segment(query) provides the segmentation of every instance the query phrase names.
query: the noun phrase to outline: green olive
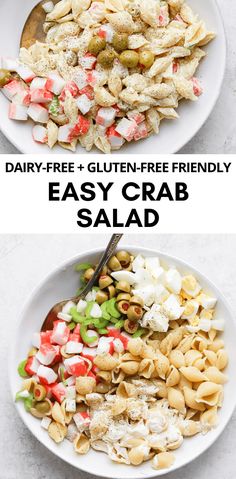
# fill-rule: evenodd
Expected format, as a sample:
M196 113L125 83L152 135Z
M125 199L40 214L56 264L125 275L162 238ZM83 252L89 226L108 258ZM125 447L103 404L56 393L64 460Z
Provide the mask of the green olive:
M118 259L122 266L122 267L124 266L128 266L130 262L131 258L130 254L126 251L118 251L116 255L117 259Z
M11 75L10 71L9 71L5 69L0 69L0 88L2 88L10 81Z
M104 291L98 291L96 295L96 302L101 305L102 304L106 301L108 300L108 294Z
M36 409L38 413L42 414L46 414L50 412L50 403L47 401L40 401L42 402L38 402L35 406L35 410Z
M100 275L99 281L99 285L100 289L104 289L111 285L113 282L112 278L110 276L106 275L102 275L101 277Z
M116 292L116 290L114 286L113 285L109 285L111 286L108 286L107 290L108 290L109 299L111 299L115 296Z
M139 62L139 57L138 53L132 50L126 50L122 52L119 58L120 58L120 62L126 67L131 68L136 68Z
M124 33L123 34L115 33L113 37L113 39L112 44L115 50L120 53L121 52L128 49L128 35Z
M110 68L113 64L113 62L115 58L115 54L112 50L108 50L108 49L100 52L97 58L97 62L104 68Z
M130 304L134 304L138 305L142 307L144 306L144 302L143 299L137 296L132 296L130 300Z
M32 347L28 353L28 357L32 357L33 356L37 353L37 349L33 347L33 349Z
M130 287L129 283L126 281L119 281L118 283L117 281L116 288L117 290L127 292L125 293L129 293L131 288Z
M125 301L127 300L122 300L117 303L117 309L123 314L127 314L127 312L130 306L129 302Z
M130 305L130 306L127 312L127 316L130 321L136 321L136 322L140 320L141 319L143 315L143 311L141 307L137 305Z
M109 268L113 271L118 271L122 269L121 265L119 261L116 256L112 256L112 257L109 262L108 265Z
M129 293L119 293L117 296L116 300L118 301L116 302L123 300L130 302L131 296Z
M128 319L126 320L125 320L124 324L124 328L126 332L132 334L136 332L138 328L138 324L135 322L133 322Z
M96 55L97 55L103 50L106 48L106 41L104 38L100 38L99 36L92 38L89 43L88 48L89 53Z
M102 267L101 275L107 275L108 271L108 268L105 264L103 268ZM95 266L95 270L97 268L98 264L96 264Z
M94 269L92 268L88 268L84 273L84 280L88 281L93 277L94 273Z
M45 399L47 391L46 390L44 386L40 385L36 384L38 385L35 385L34 390L34 397L36 401L41 401Z
M146 50L140 53L139 60L140 64L146 68L150 68L153 65L155 58L154 54L150 51Z

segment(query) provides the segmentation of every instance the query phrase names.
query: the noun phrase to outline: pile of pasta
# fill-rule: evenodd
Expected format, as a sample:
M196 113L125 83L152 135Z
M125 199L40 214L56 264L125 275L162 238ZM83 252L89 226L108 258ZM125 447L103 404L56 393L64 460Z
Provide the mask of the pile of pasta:
M202 88L194 75L201 60L206 55L202 48L214 38L215 34L208 31L205 24L184 0L102 0L98 1L86 0L61 0L47 16L44 27L46 34L45 44L37 42L28 49L22 48L20 52L20 62L29 67L37 77L47 78L54 70L68 83L74 81L81 73L90 42L102 27L108 25L113 33L128 33L128 51L139 53L150 52L154 57L151 67L144 68L142 64L128 68L121 63L117 54L113 64L107 68L98 63L85 67L86 74L90 72L86 80L85 89L78 89L88 96L86 106L89 100L89 111L85 110L85 116L90 122L85 134L77 136L73 128L80 113L78 98L69 86L59 104L57 114L51 114L42 140L36 140L46 143L52 148L58 141L63 148L75 151L78 143L89 152L94 145L103 152L108 154L114 149L119 149L125 142L136 141L149 137L153 133L158 134L161 121L165 119L175 119L179 117L177 109L181 99L196 101L202 92ZM59 132L60 128L69 124L68 137L64 137L64 131ZM108 49L113 52L113 47L108 42Z
M66 412L65 401L51 403L51 410L46 414L48 432L51 438L57 443L66 438L73 442L75 451L79 454L86 454L90 448L107 453L111 460L120 463L131 464L136 466L151 459L153 467L157 469L170 467L175 459L172 451L180 447L185 437L207 432L218 424L217 411L223 404L223 385L227 380L224 370L228 362L228 356L224 346L224 342L213 328L207 333L200 331L191 333L186 329L185 320L170 321L170 327L167 333L163 333L150 331L144 338L133 338L129 340L127 350L122 353L104 354L95 356L94 363L104 384L104 394L96 392L96 383L92 377L77 377L75 382L77 407L76 414ZM23 387L29 391L34 385L34 377L25 381Z

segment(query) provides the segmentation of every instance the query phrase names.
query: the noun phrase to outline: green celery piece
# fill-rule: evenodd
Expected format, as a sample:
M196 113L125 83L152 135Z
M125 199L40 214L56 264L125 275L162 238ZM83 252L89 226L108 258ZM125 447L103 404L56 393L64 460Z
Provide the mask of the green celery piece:
M94 286L92 289L92 291L97 291L95 292L99 291L99 287Z
M89 301L87 304L87 306L85 310L85 314L86 318L90 317L90 313L92 308L95 303L95 301Z
M89 325L93 325L94 323L94 319L90 317L87 318L86 317L82 324L86 326Z
M117 323L117 318L110 318L109 322L110 320L110 323L115 324Z
M27 412L29 412L32 406L33 406L34 400L33 394L31 392L30 397L26 398L24 401L24 406Z
M107 326L108 322L108 321L102 318L96 318L98 319L94 319L93 322L93 323L96 328L103 328Z
M142 336L145 332L145 329L141 328L139 328L132 336L133 338L137 338Z
M92 268L92 264L88 263L78 263L80 264L76 264L74 268L76 272L80 272L90 268Z
M123 327L125 321L124 320L120 320L116 322L114 326L116 329L119 329Z
M117 319L121 317L121 315L117 309L116 306L116 298L111 298L107 303L107 311L112 317L117 318Z
M25 366L27 362L27 360L25 360L21 362L18 367L18 372L20 376L24 378L27 377L28 377L28 375L26 371L25 370Z
M55 95L53 99L50 104L49 109L49 113L53 115L53 116L57 116L59 113L60 104L59 101L58 97Z
M72 321L68 324L68 328L71 330L73 330L75 328L76 324L74 321Z
M93 336L91 337L87 336L87 326L83 324L82 324L80 328L80 334L82 339L84 343L89 344L93 342L97 339L97 336Z
M111 319L110 318L110 315L107 310L107 305L108 301L106 301L99 307L101 307L102 315L103 318L107 320Z
M16 402L20 400L24 401L26 398L22 397L22 395L21 395L23 391L24 390L21 390L17 392L15 398L15 400Z
M108 330L105 328L100 328L102 329L98 329L98 333L102 335L104 335L108 334Z

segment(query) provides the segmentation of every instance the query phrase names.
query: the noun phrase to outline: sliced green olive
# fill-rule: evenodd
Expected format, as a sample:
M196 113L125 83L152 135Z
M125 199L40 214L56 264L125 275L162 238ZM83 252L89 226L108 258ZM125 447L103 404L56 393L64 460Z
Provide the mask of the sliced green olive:
M117 302L124 300L130 302L131 296L129 293L119 293L116 298Z
M117 303L117 309L123 314L127 314L127 312L130 306L129 302L125 301L127 300L122 300Z
M150 68L153 65L155 58L154 54L150 51L146 50L140 53L139 59L139 63L146 68Z
M111 285L113 283L113 279L110 276L106 275L102 275L101 277L100 275L99 281L99 285L100 289L104 289Z
M106 41L105 39L98 36L91 39L88 46L88 51L92 54L97 55L103 50L106 48Z
M93 268L89 268L84 272L84 276L83 276L85 280L85 281L89 281L92 277L94 274L94 270Z
M115 296L116 292L116 290L114 286L113 285L109 285L111 286L108 286L107 291L108 291L109 299L111 299Z
M109 268L113 271L118 271L122 269L121 265L119 261L116 256L112 256L112 257L109 262L108 265Z
M143 315L143 311L141 307L137 305L130 305L130 306L127 312L127 316L130 321L136 321L136 322L140 320L141 319Z
M127 333L132 334L136 332L138 328L138 324L135 322L131 321L128 319L126 320L125 320L124 324L124 328Z
M42 414L46 414L50 412L51 407L49 402L47 401L40 401L42 402L38 402L35 406L35 410L36 409L38 413Z
M115 33L113 37L113 39L112 44L115 50L120 53L121 52L128 49L128 35L124 33L124 34Z
M0 88L2 88L9 82L11 78L11 74L9 70L4 69L0 69Z
M122 266L128 266L130 264L131 258L130 254L126 251L118 251L116 255L117 259L118 259Z
M104 303L104 302L108 300L108 295L105 291L101 291L99 290L96 295L96 302L100 305Z
M129 283L126 281L119 281L118 283L117 281L116 288L117 290L127 292L125 293L129 293L131 288L130 287Z
M34 397L36 401L41 401L45 399L46 395L46 390L44 386L40 385L36 384L38 385L35 385L34 390Z
M104 68L110 68L113 64L115 57L115 52L112 51L107 49L100 52L97 58L97 62Z
M139 54L136 52L132 50L126 50L122 52L119 58L120 58L120 61L125 67L130 68L136 68L139 62Z

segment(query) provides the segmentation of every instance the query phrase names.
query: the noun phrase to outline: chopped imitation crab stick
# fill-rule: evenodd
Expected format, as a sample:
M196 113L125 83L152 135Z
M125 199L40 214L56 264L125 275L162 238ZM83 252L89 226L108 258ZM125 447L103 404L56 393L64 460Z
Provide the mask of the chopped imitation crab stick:
M88 85L87 75L86 71L85 73L82 69L78 71L77 71L73 78L73 80L77 86L79 90L83 89L84 88Z
M194 95L198 97L199 96L203 93L203 90L200 84L198 79L194 77L192 79Z
M119 329L114 327L115 326L107 326L108 332L108 337L119 338L120 336L120 331Z
M56 95L60 95L62 91L65 86L66 82L65 81L59 74L55 73L50 73L46 82L45 88Z
M172 68L173 74L177 73L179 70L179 62L178 61L174 61L173 64Z
M28 116L32 119L37 123L47 123L49 119L49 114L47 109L40 105L35 103L34 103L30 105L28 109Z
M120 148L125 142L125 141L120 134L116 131L115 126L112 126L108 128L106 133L112 149L115 150Z
M40 366L40 364L36 357L34 356L32 356L28 358L25 366L25 371L26 371L28 375L32 376L38 373L38 370Z
M51 342L60 345L65 345L67 342L70 334L70 330L67 326L65 322L58 320L60 321L54 321L54 325L51 338Z
M66 94L67 92L71 94L73 96L71 97L76 97L78 95L79 91L77 86L75 82L74 81L71 81L67 82L60 95L59 98L60 101L64 101L66 96Z
M98 36L105 39L108 43L112 43L113 38L115 33L113 27L111 25L107 24L108 25L102 25L100 29L98 31Z
M30 90L41 89L41 88L45 88L45 87L47 80L47 79L39 77L35 77L32 81L30 85Z
M83 135L87 133L89 129L90 125L90 121L82 116L83 115L79 115L77 121L76 126L76 130L78 135Z
M65 399L66 395L66 387L62 384L64 383L56 383L51 389L51 393L54 398L60 403Z
M46 384L44 385L55 383L57 379L58 376L57 375L54 371L54 370L50 368L43 365L40 365L37 372L38 377L41 384Z
M99 340L97 350L97 354L101 354L108 353L112 354L114 353L114 349L113 338L111 337L101 337Z
M78 341L76 341L72 339L70 339L67 343L65 347L65 352L68 354L77 354L81 353L83 348L83 344Z
M145 122L143 122L137 126L137 129L134 135L134 140L137 141L141 139L143 139L147 137L148 135L148 131L147 126Z
M17 70L16 70L18 74L26 83L30 83L36 76L32 70L28 67L26 65L20 64L17 66Z
M134 120L136 123L138 125L144 121L145 121L145 116L141 113L140 113L137 111L131 111L127 113L127 116L129 120Z
M76 355L64 360L64 364L67 371L70 374L77 377L86 375L88 367L87 363L79 356L76 356Z
M37 348L39 349L42 344L49 343L51 342L51 337L52 331L45 331L47 332L43 332L39 333L37 332L33 334L32 345Z
M95 99L94 98L94 89L89 85L87 85L87 86L80 90L79 91L79 95L83 95L84 94L91 100Z
M77 133L75 130L75 126L71 124L67 124L60 127L59 126L58 135L58 141L60 142L67 143L71 143L73 139L77 138Z
M53 345L45 343L40 346L39 350L36 355L36 359L42 364L46 366L51 365L53 362L57 354L57 350Z
M114 122L116 115L116 109L110 107L108 108L100 108L98 111L96 119L96 123L103 126L107 127L111 126Z
M78 429L78 430L82 430L88 428L90 424L90 417L88 413L84 411L85 412L79 412L73 415L73 419Z
M91 100L90 100L86 94L82 94L84 95L80 95L77 100L77 105L81 113L84 115L89 112L93 104Z
M95 56L90 53L86 53L84 56L79 59L79 63L83 69L88 70L93 70L95 67L97 60L96 56Z
M48 133L46 128L42 126L38 125L36 125L33 127L32 134L34 141L39 143L43 144L47 143L48 139Z
M47 103L53 100L53 94L45 89L46 88L39 88L37 89L31 90L31 102L36 103Z
M134 137L135 133L137 130L137 125L135 121L133 120L129 120L125 118L123 118L118 124L116 127L116 131L123 137L128 141L131 141Z
M2 91L5 96L10 100L12 100L15 95L23 90L24 90L24 88L21 82L17 80L12 80L6 85L2 88Z
M123 345L126 351L127 347L128 349L128 344L130 340L131 338L132 340L132 336L124 332L122 332L119 336L119 338L123 344Z
M101 80L104 76L105 75L101 72L94 70L92 71L87 73L87 83L93 87L95 87Z
M93 361L97 354L97 348L92 348L86 347L84 346L82 351L81 356L92 361Z
M28 108L29 107L14 103L11 103L9 106L9 118L13 120L22 121L26 121L28 118Z
M14 103L19 104L24 106L28 106L30 105L31 97L30 93L28 89L23 89L16 93L16 94L13 99Z

